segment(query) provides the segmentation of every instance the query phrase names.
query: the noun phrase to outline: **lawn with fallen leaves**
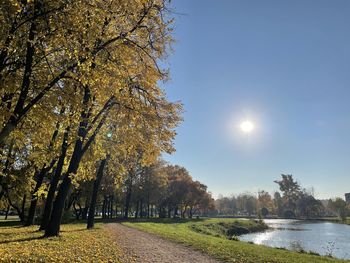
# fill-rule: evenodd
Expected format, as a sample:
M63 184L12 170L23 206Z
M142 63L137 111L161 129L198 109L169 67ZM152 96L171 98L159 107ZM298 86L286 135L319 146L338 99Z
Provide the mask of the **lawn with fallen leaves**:
M47 238L43 238L43 232L38 231L38 226L24 227L16 225L4 224L0 224L0 262L120 262L119 259L122 252L102 224L98 223L94 229L90 230L86 230L86 224L79 223L75 224L67 224L61 226L61 233L59 237Z

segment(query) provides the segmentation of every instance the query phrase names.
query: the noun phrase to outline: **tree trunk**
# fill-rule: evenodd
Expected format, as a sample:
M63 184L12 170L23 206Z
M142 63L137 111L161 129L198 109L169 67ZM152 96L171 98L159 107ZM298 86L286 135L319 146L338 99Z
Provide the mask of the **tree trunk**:
M51 214L52 206L57 186L61 176L68 147L68 142L69 128L68 126L64 134L61 149L61 154L58 161L54 174L51 181L50 186L45 204L45 206L42 220L40 228L40 230L45 230L48 224Z
M82 209L81 216L82 214L82 220L87 220L87 217L89 208L90 207L86 206Z
M115 205L115 218L118 218L118 200L116 200Z
M110 213L109 218L113 218L113 208L114 196L112 195L110 195Z
M90 201L87 197L85 201L85 206L82 210L82 220L87 220L89 208L89 205Z
M83 147L83 142L87 135L88 117L89 108L88 105L91 96L89 87L84 86L84 95L83 102L84 108L81 114L81 121L79 125L78 132L78 137L76 140L74 148L67 172L64 177L63 181L60 186L58 193L54 202L52 211L49 222L45 231L45 237L58 236L60 228L61 220L66 199L70 190L71 184L71 174L76 174L78 170L80 163L82 157L84 152Z
M25 207L26 197L27 197L25 193L23 196L21 210L18 210L19 218L20 218L20 222L23 223L25 222Z
M186 208L182 209L181 214L181 218L185 218L185 214L187 209L185 205L185 207Z
M168 218L171 218L171 212L172 210L169 206L168 208L168 212L167 210L168 214Z
M178 214L178 207L177 205L174 209L173 219L174 218L176 218Z
M140 201L140 205L139 214L140 218L143 218L143 198L142 197Z
M137 200L136 205L135 218L137 219L138 218L139 210L139 200Z
M31 196L31 201L27 219L25 226L30 226L34 224L34 220L37 202L38 201L38 197L36 195L37 191L38 191L42 184L47 171L46 165L44 165L39 173L37 177L36 185L33 192Z
M0 194L0 202L2 198L4 196L5 192L3 189L1 189ZM1 180L0 182L0 187L1 185Z
M5 213L5 220L7 220L10 208L10 205L8 205Z
M111 210L111 197L112 196L108 195L107 200L107 216L106 217L107 219L110 218Z
M36 185L33 192L31 196L31 202L28 214L28 217L26 222L26 226L29 226L34 224L34 221L38 197L36 196L37 192L42 185L44 179L47 174L52 168L56 162L55 158L54 161L53 159L48 167L45 166L45 164L38 175Z
M147 200L147 218L150 218L150 195L148 191Z
M74 212L75 214L76 220L79 220L80 218L81 213L82 215L82 209L79 203L74 202L73 205ZM78 207L79 208L76 208L76 204Z
M60 184L59 190L53 205L53 209L50 218L50 220L45 230L45 237L56 236L58 236L60 229L61 220L63 212L65 201L69 191L71 184L71 180L68 173L64 176L63 182Z
M104 198L102 208L102 219L106 218L106 208L107 200L105 195Z
M124 218L126 219L128 218L129 208L131 198L132 188L132 181L130 178L127 183L127 189L125 201Z
M59 232L64 206L66 199L70 191L71 184L71 180L70 176L72 176L76 174L78 170L81 160L84 154L89 148L93 141L95 140L96 136L103 125L107 117L107 114L111 106L115 104L112 103L112 96L105 104L105 105L100 112L105 114L101 119L90 137L86 141L85 146L84 144L89 128L88 126L91 109L88 105L91 97L91 93L88 86L84 86L83 109L81 113L81 120L79 124L78 132L77 137L74 148L66 174L60 187L56 198L53 207L51 217L45 232L45 237L53 236L57 236Z
M193 218L193 208L191 205L189 212L189 218Z
M89 229L93 228L94 224L94 218L96 206L96 203L99 189L103 175L104 168L106 163L107 159L103 159L100 164L96 177L95 182L94 180L93 192L91 198L91 202L89 208L88 218L87 223L87 229Z
M22 202L22 204L21 208L19 207L11 201L9 194L7 189L5 189L6 191L6 195L8 202L8 204L16 210L19 217L21 223L24 224L25 222L25 217L24 210L26 198L26 194L24 194Z

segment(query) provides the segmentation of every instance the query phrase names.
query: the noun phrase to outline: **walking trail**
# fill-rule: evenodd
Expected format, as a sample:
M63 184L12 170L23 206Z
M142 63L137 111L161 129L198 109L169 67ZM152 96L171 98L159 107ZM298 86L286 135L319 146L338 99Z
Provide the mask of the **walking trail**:
M106 225L107 229L119 245L123 252L121 260L123 263L136 262L169 263L201 262L202 263L219 263L221 262L207 255L193 249L180 244L169 241L155 235L151 234L116 223L111 223Z

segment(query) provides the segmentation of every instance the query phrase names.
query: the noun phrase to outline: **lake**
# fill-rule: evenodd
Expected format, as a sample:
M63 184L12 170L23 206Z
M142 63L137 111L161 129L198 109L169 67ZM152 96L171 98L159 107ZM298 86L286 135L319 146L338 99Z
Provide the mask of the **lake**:
M322 255L328 255L330 254L334 257L345 259L350 259L350 225L340 224L321 221L309 221L285 219L267 219L263 221L271 228L264 232L254 233L243 235L238 238L242 241L251 242L272 247L282 247L291 250L301 250L317 252Z

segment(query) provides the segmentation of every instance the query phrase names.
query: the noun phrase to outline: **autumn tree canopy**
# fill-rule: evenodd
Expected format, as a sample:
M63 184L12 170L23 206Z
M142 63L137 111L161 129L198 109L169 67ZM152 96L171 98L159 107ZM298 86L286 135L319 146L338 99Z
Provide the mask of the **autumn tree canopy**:
M182 104L169 101L158 83L168 80L168 70L159 65L159 61L165 59L172 43L172 18L166 0L108 1L67 0L51 1L41 0L23 1L9 0L3 2L0 11L1 28L0 33L0 122L1 169L0 182L0 198L6 200L6 204L17 210L22 220L29 225L33 223L39 198L46 196L41 229L45 229L47 236L57 235L65 208L70 207L72 189L78 193L80 184L86 186L85 182L98 180L96 190L100 189L104 181L102 175L110 177L117 187L136 170L143 170L155 163L162 152L171 153L175 150L172 143L176 127L181 120ZM96 172L103 162L101 173ZM98 201L98 195L93 200Z

